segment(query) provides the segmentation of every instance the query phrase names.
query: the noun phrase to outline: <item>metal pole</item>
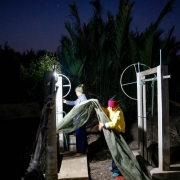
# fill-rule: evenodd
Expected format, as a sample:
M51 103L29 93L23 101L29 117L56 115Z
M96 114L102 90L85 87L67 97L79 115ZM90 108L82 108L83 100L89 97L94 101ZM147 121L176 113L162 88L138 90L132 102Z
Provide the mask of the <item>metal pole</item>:
M160 50L160 66L162 66L162 61L161 52L161 48Z
M142 116L143 118L142 105L142 91L141 78L141 74L139 73L136 74L137 78L137 98L138 114L138 147L140 155L144 157L143 148L143 123Z
M58 88L56 99L56 124L58 124L62 121L63 117L63 87L62 76L60 75L58 75L58 80L57 84ZM63 132L60 132L59 135L59 146L61 147L58 147L59 149L63 151L64 149L64 141Z

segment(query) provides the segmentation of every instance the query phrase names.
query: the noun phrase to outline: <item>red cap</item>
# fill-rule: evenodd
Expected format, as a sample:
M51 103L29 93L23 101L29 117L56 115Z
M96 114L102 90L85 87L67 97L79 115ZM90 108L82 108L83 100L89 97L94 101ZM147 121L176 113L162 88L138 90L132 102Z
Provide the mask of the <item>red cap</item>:
M114 100L109 100L108 103L109 108L110 107L114 107L118 106L118 101Z

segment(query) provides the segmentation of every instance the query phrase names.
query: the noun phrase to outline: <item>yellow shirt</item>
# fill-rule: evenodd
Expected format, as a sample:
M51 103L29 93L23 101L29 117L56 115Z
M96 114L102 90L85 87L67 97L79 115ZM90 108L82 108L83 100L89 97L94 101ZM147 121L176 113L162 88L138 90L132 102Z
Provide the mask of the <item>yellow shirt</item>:
M103 110L109 119L111 121L108 124L108 129L116 130L118 132L125 132L125 122L123 112L119 106L114 110L113 110L109 107L106 108L102 107Z

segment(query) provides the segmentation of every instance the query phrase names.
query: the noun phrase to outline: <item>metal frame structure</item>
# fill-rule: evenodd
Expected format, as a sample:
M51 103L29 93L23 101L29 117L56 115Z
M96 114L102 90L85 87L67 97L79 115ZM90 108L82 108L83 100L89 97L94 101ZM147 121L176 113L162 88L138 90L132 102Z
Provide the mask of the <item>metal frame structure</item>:
M158 67L141 72L137 73L137 93L138 115L138 140L139 152L143 158L147 160L147 130L146 109L146 84L143 82L149 81L146 77L147 75L156 74L157 74L157 91L158 117L158 153L159 163L158 168L162 171L166 171L170 170L170 149L169 128L169 98L168 85L168 81L169 75L167 75L168 71L168 70L167 66L163 66L159 65Z
M122 90L126 96L132 99L137 101L138 125L138 150L132 150L137 159L151 179L152 180L176 179L180 179L180 164L170 164L170 148L169 125L169 94L168 79L172 77L168 74L168 66L162 66L161 59L161 51L160 53L160 65L154 68L150 68L144 71L140 72L140 66L147 66L140 63L133 64L127 67L123 72L120 79L120 83ZM149 155L148 153L153 153L148 151L147 130L147 126L146 97L146 82L151 80L152 84L152 88L154 88L154 82L157 81L157 101L158 123L158 165L154 169L148 161ZM127 83L122 85L122 78L125 71L132 66L134 66L136 74L136 82ZM136 83L137 87L137 98L131 97L124 91L123 86L132 84ZM152 111L151 115L153 115L154 95L154 89L152 89ZM154 78L147 79L149 75L154 75ZM138 66L138 71L137 73L136 66Z
M61 74L56 74L57 81L56 86L57 90L58 88L56 95L56 124L59 124L62 119L63 119L63 115L66 114L63 110L63 98L67 96L69 93L71 89L71 85L70 81L65 75ZM64 150L64 139L63 132L60 132L59 135L59 143L60 149ZM68 87L69 88L68 92L64 95L63 94L63 89L64 87ZM68 84L64 85L63 84L63 78L65 78L68 82Z

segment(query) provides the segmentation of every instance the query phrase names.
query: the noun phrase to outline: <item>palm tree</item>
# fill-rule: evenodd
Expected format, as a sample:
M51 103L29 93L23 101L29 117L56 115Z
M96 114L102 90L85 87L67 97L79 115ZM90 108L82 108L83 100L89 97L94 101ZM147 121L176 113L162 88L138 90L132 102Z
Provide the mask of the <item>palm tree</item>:
M137 38L138 39L139 53L139 61L151 67L153 67L158 64L159 64L159 49L162 49L163 51L163 46L162 42L161 37L164 31L161 29L159 29L159 26L164 17L170 12L172 11L172 8L175 2L175 0L169 0L165 6L157 19L154 23L151 23L149 27L147 27L145 31L141 33L140 34Z
M111 71L113 72L111 76L111 87L113 87L113 91L110 93L115 94L117 94L119 99L124 99L124 95L120 89L119 81L120 77L121 74L126 65L130 62L129 61L128 55L130 51L128 39L129 35L129 29L132 18L130 17L131 13L131 10L134 5L134 2L130 3L128 2L130 1L120 1L120 3L117 15L116 16L115 24L114 28L114 32L112 40L112 50L111 54L112 60L112 67Z
M62 71L64 73L68 76L69 76L72 82L76 85L80 83L83 83L82 75L82 71L84 67L84 63L86 59L86 56L84 55L84 51L82 50L83 46L83 33L79 16L75 2L71 5L70 4L71 13L71 17L75 18L74 19L73 27L69 22L65 22L65 26L67 30L69 33L70 38L66 36L62 36L61 41L61 47L59 47L59 56L60 62L62 65L63 66Z
M131 15L131 11L135 3L127 0L120 1L118 11L115 17L109 12L107 12L107 21L104 20L103 13L103 9L100 0L95 0L90 2L90 3L94 8L93 16L87 24L81 23L76 4L74 3L70 6L71 12L71 16L73 19L73 24L66 22L65 25L70 37L62 36L59 57L65 73L73 80L74 84L83 83L87 85L89 97L97 98L104 104L106 104L108 98L112 97L115 93L121 100L128 102L120 88L119 82L120 76L124 69L130 64L140 62L152 67L158 65L159 61L159 49L167 49L169 46L169 52L176 53L179 47L175 40L172 47L170 45L172 40L171 36L163 40L161 37L164 31L158 28L160 23L166 14L170 12L175 1L171 0L167 3L155 22L150 24L150 26L143 32L134 32L130 31ZM135 78L135 73L131 72L124 78L127 82L134 76ZM128 90L131 94L135 90L129 86ZM173 56L163 55L167 57L167 60Z

